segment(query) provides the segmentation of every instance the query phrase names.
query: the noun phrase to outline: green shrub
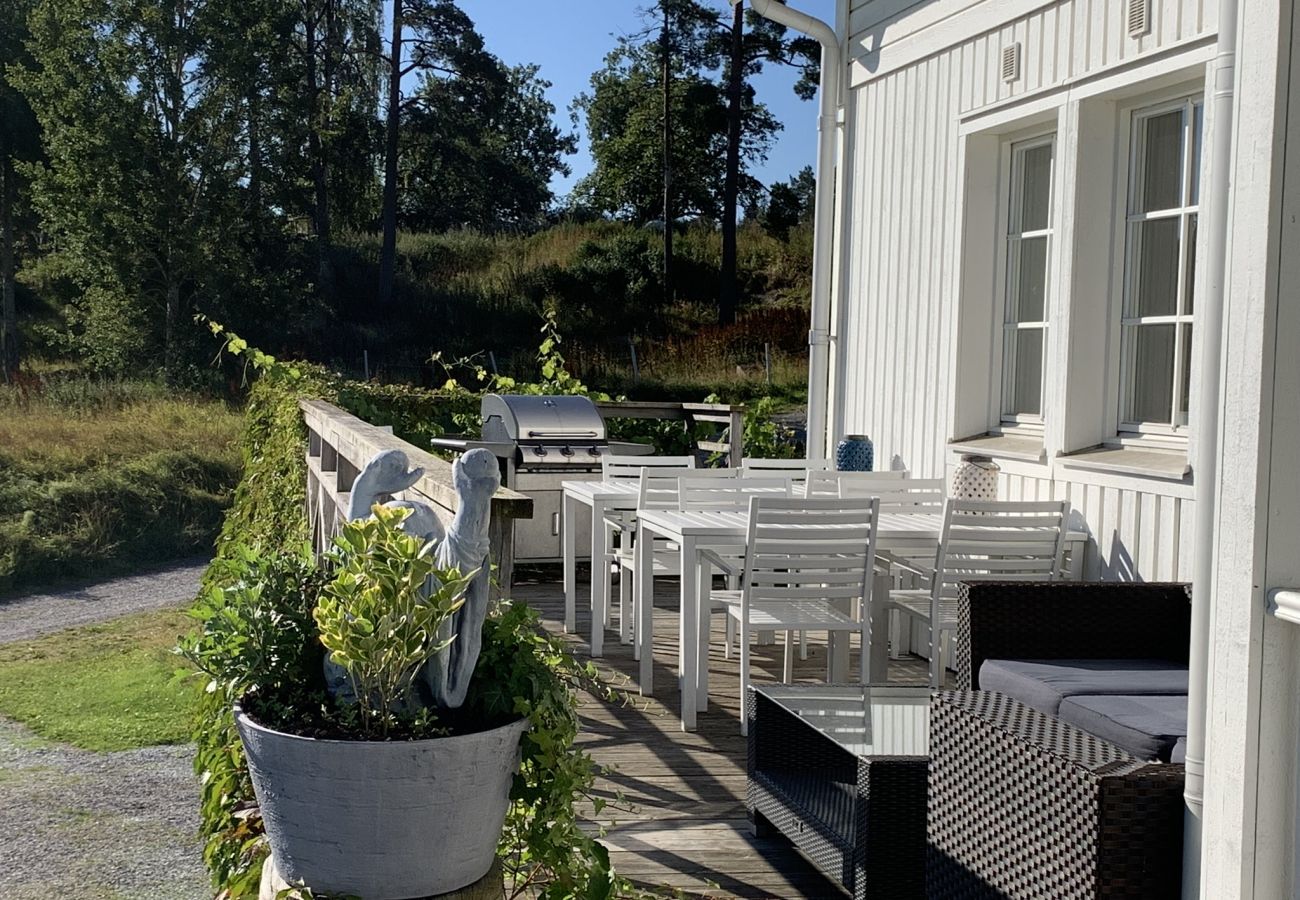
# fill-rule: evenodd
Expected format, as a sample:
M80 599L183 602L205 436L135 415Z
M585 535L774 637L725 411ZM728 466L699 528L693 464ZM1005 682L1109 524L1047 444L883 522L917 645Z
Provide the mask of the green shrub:
M253 677L295 686L277 704L286 717L324 703L319 662L300 649L319 582L307 579L299 550L310 535L303 511L306 439L298 402L309 397L356 404L361 398L399 423L407 420L401 400L409 395L413 407L433 409L445 401L444 417L465 403L466 390L379 392L343 380L315 366L281 364L228 334L227 347L246 357L259 375L250 392L243 449L245 473L224 526L217 558L205 576L204 598L196 608L200 629L184 644L186 655L210 675L203 687L194 733L197 746L195 770L201 781L201 829L214 888L229 900L256 897L267 850L231 710L232 704L251 688ZM597 683L595 667L578 663L560 640L544 635L536 616L523 605L502 604L485 623L479 667L462 714L469 720L524 715L533 726L523 744L523 766L512 787L510 812L499 853L519 892L557 898L623 896L630 888L610 871L605 849L582 828L574 807L585 800L600 807L605 801L594 794L595 765L589 756L572 745L578 727L576 687L610 693ZM268 577L271 588L255 593L247 586ZM563 365L552 346L542 365ZM281 636L266 631L276 621L286 625ZM515 385L522 390L541 390L539 385Z

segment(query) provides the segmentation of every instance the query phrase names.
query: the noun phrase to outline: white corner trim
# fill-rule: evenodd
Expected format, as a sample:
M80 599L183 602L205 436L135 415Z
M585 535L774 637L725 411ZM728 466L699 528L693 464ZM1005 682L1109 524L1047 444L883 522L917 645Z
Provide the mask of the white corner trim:
M1268 612L1278 619L1294 624L1300 625L1300 589L1279 588L1271 591L1267 594L1266 608Z

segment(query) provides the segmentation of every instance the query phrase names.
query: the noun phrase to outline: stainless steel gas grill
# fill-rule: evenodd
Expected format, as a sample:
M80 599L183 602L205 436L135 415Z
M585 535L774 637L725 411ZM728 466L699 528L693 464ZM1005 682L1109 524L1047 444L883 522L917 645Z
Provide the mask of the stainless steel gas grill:
M533 498L534 511L532 520L515 520L514 549L516 563L558 562L562 557L560 519L562 481L599 477L603 455L640 455L653 453L651 445L608 441L604 420L593 402L586 397L488 394L481 401L481 438L447 437L432 440L433 447L462 452L478 447L486 448L500 459L504 485ZM587 523L579 522L578 548L590 546L590 532Z

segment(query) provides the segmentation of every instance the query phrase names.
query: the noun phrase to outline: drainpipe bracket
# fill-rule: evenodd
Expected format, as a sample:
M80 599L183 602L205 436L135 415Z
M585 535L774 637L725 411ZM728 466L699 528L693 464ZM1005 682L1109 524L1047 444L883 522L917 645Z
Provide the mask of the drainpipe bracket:
M829 331L822 329L813 329L809 331L808 342L810 347L821 346L829 346L831 340Z

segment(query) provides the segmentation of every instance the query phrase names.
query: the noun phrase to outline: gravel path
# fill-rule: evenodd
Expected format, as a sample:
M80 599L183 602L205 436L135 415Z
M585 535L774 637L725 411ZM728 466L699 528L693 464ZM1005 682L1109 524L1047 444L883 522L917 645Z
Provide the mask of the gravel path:
M83 900L195 900L211 896L197 836L197 787L191 768L193 750L188 747L160 747L100 754L44 741L17 724L0 719L0 881L0 896L8 900L42 900L53 897Z
M146 574L119 578L97 584L28 595L0 601L0 644L29 639L39 635L135 613L185 603L196 595L200 579L208 561L206 557L187 560Z
M4 900L200 900L211 896L197 833L198 786L192 771L193 748L184 745L105 753L88 751L41 739L19 724L0 718L0 897ZM0 645L74 627L188 602L195 596L207 559L193 559L147 574L0 601Z

